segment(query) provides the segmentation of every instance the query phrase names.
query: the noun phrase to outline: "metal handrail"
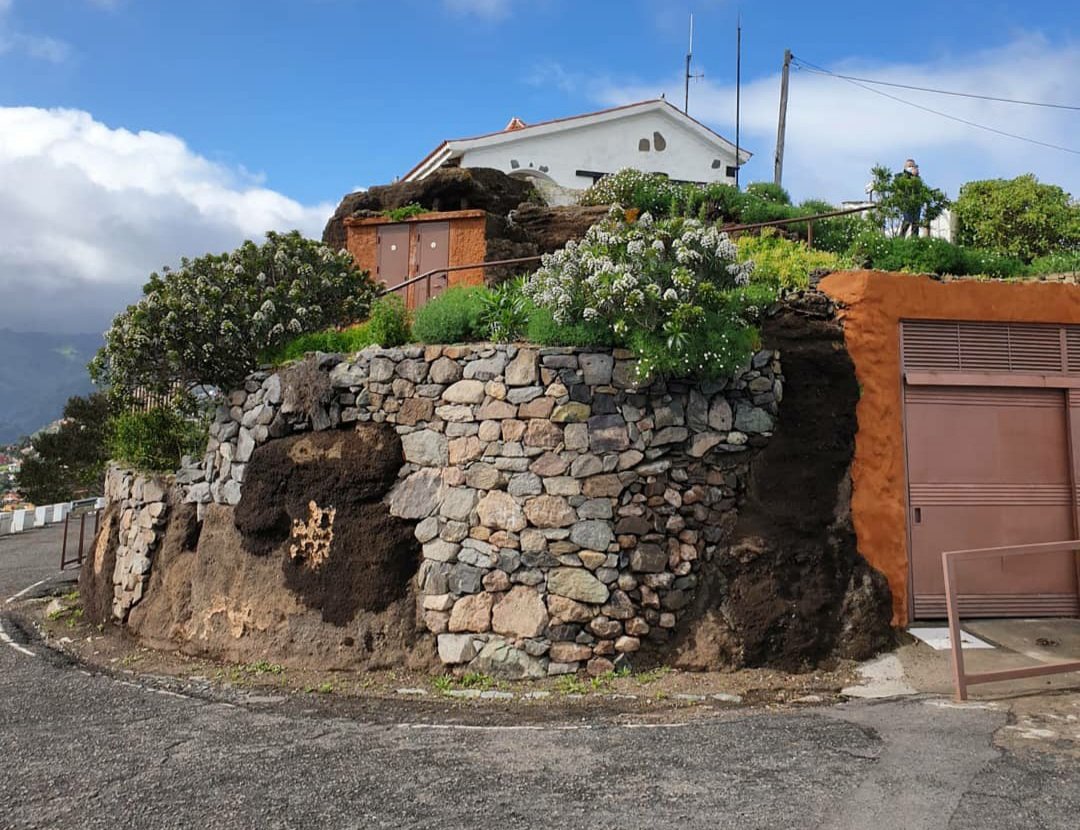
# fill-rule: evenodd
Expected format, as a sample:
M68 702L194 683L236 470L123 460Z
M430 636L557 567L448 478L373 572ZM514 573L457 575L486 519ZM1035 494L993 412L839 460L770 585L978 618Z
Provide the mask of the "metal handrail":
M808 224L807 233L807 248L813 248L813 222L824 219L854 214L874 209L877 205L866 205L864 206L799 217L736 225L721 226L720 230L727 232L750 230L772 227L777 227L805 222Z
M969 674L965 672L961 637L957 591L954 586L956 577L954 564L958 561L1035 554L1056 553L1080 550L1080 540L942 552L942 558L954 685L957 699L961 701L967 700L967 686L1006 680L1080 671L1080 661L1053 663L1023 668Z
M541 255L531 256L450 266L434 269L382 290L379 295L381 297L407 288L422 281L427 281L428 294L430 295L430 279L435 276L455 271L486 268L535 262L542 259ZM813 234L813 221L858 213L873 209L874 205L858 207L787 219L773 220L755 223L721 226L720 230L725 232L749 230L808 222L807 246L812 248Z
M538 261L543 257L539 255L533 256L451 266L435 269L411 278L392 287L385 288L378 296L384 296L408 287L423 280L428 280L428 292L430 296L430 279L435 275L455 271L502 266Z

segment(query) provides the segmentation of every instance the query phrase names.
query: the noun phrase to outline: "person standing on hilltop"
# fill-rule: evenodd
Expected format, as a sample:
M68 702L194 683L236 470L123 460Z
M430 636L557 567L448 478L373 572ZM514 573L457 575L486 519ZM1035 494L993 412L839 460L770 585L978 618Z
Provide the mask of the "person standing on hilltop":
M915 206L907 210L903 215L903 221L900 227L899 236L904 237L908 235L910 229L910 235L917 237L919 234L919 225L921 210L920 206ZM919 167L913 159L909 158L905 161L903 170L897 177L920 178Z

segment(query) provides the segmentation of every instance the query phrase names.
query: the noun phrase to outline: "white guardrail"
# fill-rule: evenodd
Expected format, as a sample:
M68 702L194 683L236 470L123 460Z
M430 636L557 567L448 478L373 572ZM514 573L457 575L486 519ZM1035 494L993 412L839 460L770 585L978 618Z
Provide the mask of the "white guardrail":
M12 533L17 533L51 524L63 522L76 504L87 507L92 501L94 509L104 509L106 500L102 497L94 499L60 503L28 509L22 509L0 513L0 535Z

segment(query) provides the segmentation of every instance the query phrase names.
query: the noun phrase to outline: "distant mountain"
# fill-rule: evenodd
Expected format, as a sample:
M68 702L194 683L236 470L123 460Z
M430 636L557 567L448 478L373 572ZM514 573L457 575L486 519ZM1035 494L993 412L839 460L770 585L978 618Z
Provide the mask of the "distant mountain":
M102 336L97 334L62 335L38 332L28 333L0 329L0 443L7 443L34 432L60 417L66 400L73 395L83 395L93 390L86 366L103 342Z

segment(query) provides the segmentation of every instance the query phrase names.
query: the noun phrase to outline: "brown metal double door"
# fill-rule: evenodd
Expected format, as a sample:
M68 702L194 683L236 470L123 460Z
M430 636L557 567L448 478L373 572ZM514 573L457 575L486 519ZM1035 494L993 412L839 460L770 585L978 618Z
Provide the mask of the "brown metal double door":
M912 588L915 619L945 617L944 586L941 559L943 551L1058 541L1077 538L1066 390L980 387L905 386L905 426L907 447ZM1075 553L1055 553L958 564L959 605L962 614L990 616L1070 616L1080 614Z
M406 289L408 306L415 309L445 289L448 282L448 272L437 270L449 267L449 248L450 230L449 221L415 223L393 223L380 226L377 232L377 279L392 288L414 277L430 273L430 277L415 283Z
M421 223L417 225L416 276L426 274L449 266L449 221ZM418 281L413 287L413 307L420 307L432 297L442 292L447 287L448 275L446 271L433 273L429 279Z

